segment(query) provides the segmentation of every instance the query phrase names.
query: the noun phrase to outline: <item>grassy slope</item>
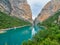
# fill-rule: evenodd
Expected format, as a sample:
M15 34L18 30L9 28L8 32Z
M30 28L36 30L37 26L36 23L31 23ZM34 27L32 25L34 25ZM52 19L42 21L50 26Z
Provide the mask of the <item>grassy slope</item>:
M46 28L48 29L40 30L33 38L33 40L28 40L28 42L23 42L23 44L21 45L60 45L60 24L54 23L55 20L57 20L59 15L60 15L60 11L59 11L56 13L51 17L46 20L40 25L48 27Z
M2 12L0 12L0 29L8 28L20 26L29 25L30 23L31 22L27 22L22 20L15 17L12 17Z

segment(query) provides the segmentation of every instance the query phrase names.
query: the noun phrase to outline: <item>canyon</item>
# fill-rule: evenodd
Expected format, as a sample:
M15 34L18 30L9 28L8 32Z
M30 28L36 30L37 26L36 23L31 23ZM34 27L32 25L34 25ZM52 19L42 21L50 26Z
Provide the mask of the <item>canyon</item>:
M0 11L3 12L4 12L10 15L10 16L17 17L20 19L27 21L32 22L32 14L29 4L28 5L27 0L0 0Z
M48 2L44 7L35 20L35 24L40 23L44 21L54 14L56 12L59 10L60 10L60 0L52 0ZM60 19L60 18L59 17L59 19Z
M10 14L10 16L14 16L19 18L20 19L28 21L32 23L33 23L32 14L32 12L30 6L27 2L27 0L0 0L0 11L4 12L8 14ZM57 11L60 9L60 0L52 0L48 2L44 7L37 17L34 21L35 25L36 24L40 22L42 22L47 19L51 16ZM58 5L57 6L57 4L58 4ZM60 19L60 18L59 17L59 19Z

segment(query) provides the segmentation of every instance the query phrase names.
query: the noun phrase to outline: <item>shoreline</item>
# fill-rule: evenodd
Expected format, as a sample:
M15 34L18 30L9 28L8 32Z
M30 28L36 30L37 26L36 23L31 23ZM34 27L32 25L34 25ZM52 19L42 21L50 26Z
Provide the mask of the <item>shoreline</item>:
M21 28L25 26L29 26L31 25L24 25L24 26L20 26L11 28L1 29L0 28L0 33L2 33L8 30L19 28Z

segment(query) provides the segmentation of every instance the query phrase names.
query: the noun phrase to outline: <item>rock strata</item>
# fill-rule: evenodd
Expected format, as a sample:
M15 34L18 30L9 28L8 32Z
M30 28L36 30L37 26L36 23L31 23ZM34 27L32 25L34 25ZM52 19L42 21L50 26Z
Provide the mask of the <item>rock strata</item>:
M12 15L10 16L15 16L21 19L26 20L32 22L32 14L29 4L28 5L27 0L0 0L0 11L5 12L8 14Z
M60 0L51 0L51 1L47 3L44 7L41 12L36 19L36 20L39 22L37 23L42 22L47 19L51 16L57 11L60 9Z

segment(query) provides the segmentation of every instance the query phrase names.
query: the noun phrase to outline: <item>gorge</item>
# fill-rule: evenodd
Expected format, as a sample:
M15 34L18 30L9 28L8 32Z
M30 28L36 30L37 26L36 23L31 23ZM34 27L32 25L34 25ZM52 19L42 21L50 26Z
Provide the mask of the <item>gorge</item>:
M12 16L15 16L21 19L26 20L32 22L32 14L29 4L28 5L27 0L0 0L0 11L4 12Z
M48 2L44 7L35 20L37 20L35 22L37 23L42 22L47 19L51 16L56 12L59 10L60 10L60 0L55 1L57 0L52 0ZM57 6L57 4L58 4L58 5Z
M29 4L27 3L27 0L0 0L0 10L1 12L0 12L0 29L12 28L12 29L4 30L5 32L4 33L0 33L0 45L21 45L23 41L31 40L32 38L37 32L39 32L39 30L41 30L41 29L44 30L44 27L41 27L40 24L37 23L41 23L43 22L52 16L54 17L55 16L56 17L56 15L58 15L57 17L59 17L58 19L58 21L60 21L60 17L59 16L60 15L60 11L58 12L58 10L60 10L60 0L52 0L45 5L41 12L39 13L39 15L37 16L37 18L35 18L35 20L33 21L33 19L32 19L32 12ZM22 26L22 27L18 27L18 26ZM57 14L54 13L58 12ZM24 25L26 25L25 27ZM18 28L16 28L17 26ZM54 18L51 18L54 19ZM57 4L59 4L57 5ZM55 15L53 16L53 15ZM42 36L43 37L43 35ZM59 14L59 15L58 15ZM50 20L49 21L50 21ZM38 25L37 24L38 24ZM39 25L39 26L38 25ZM37 35L38 36L38 35ZM39 39L39 38L38 39Z

